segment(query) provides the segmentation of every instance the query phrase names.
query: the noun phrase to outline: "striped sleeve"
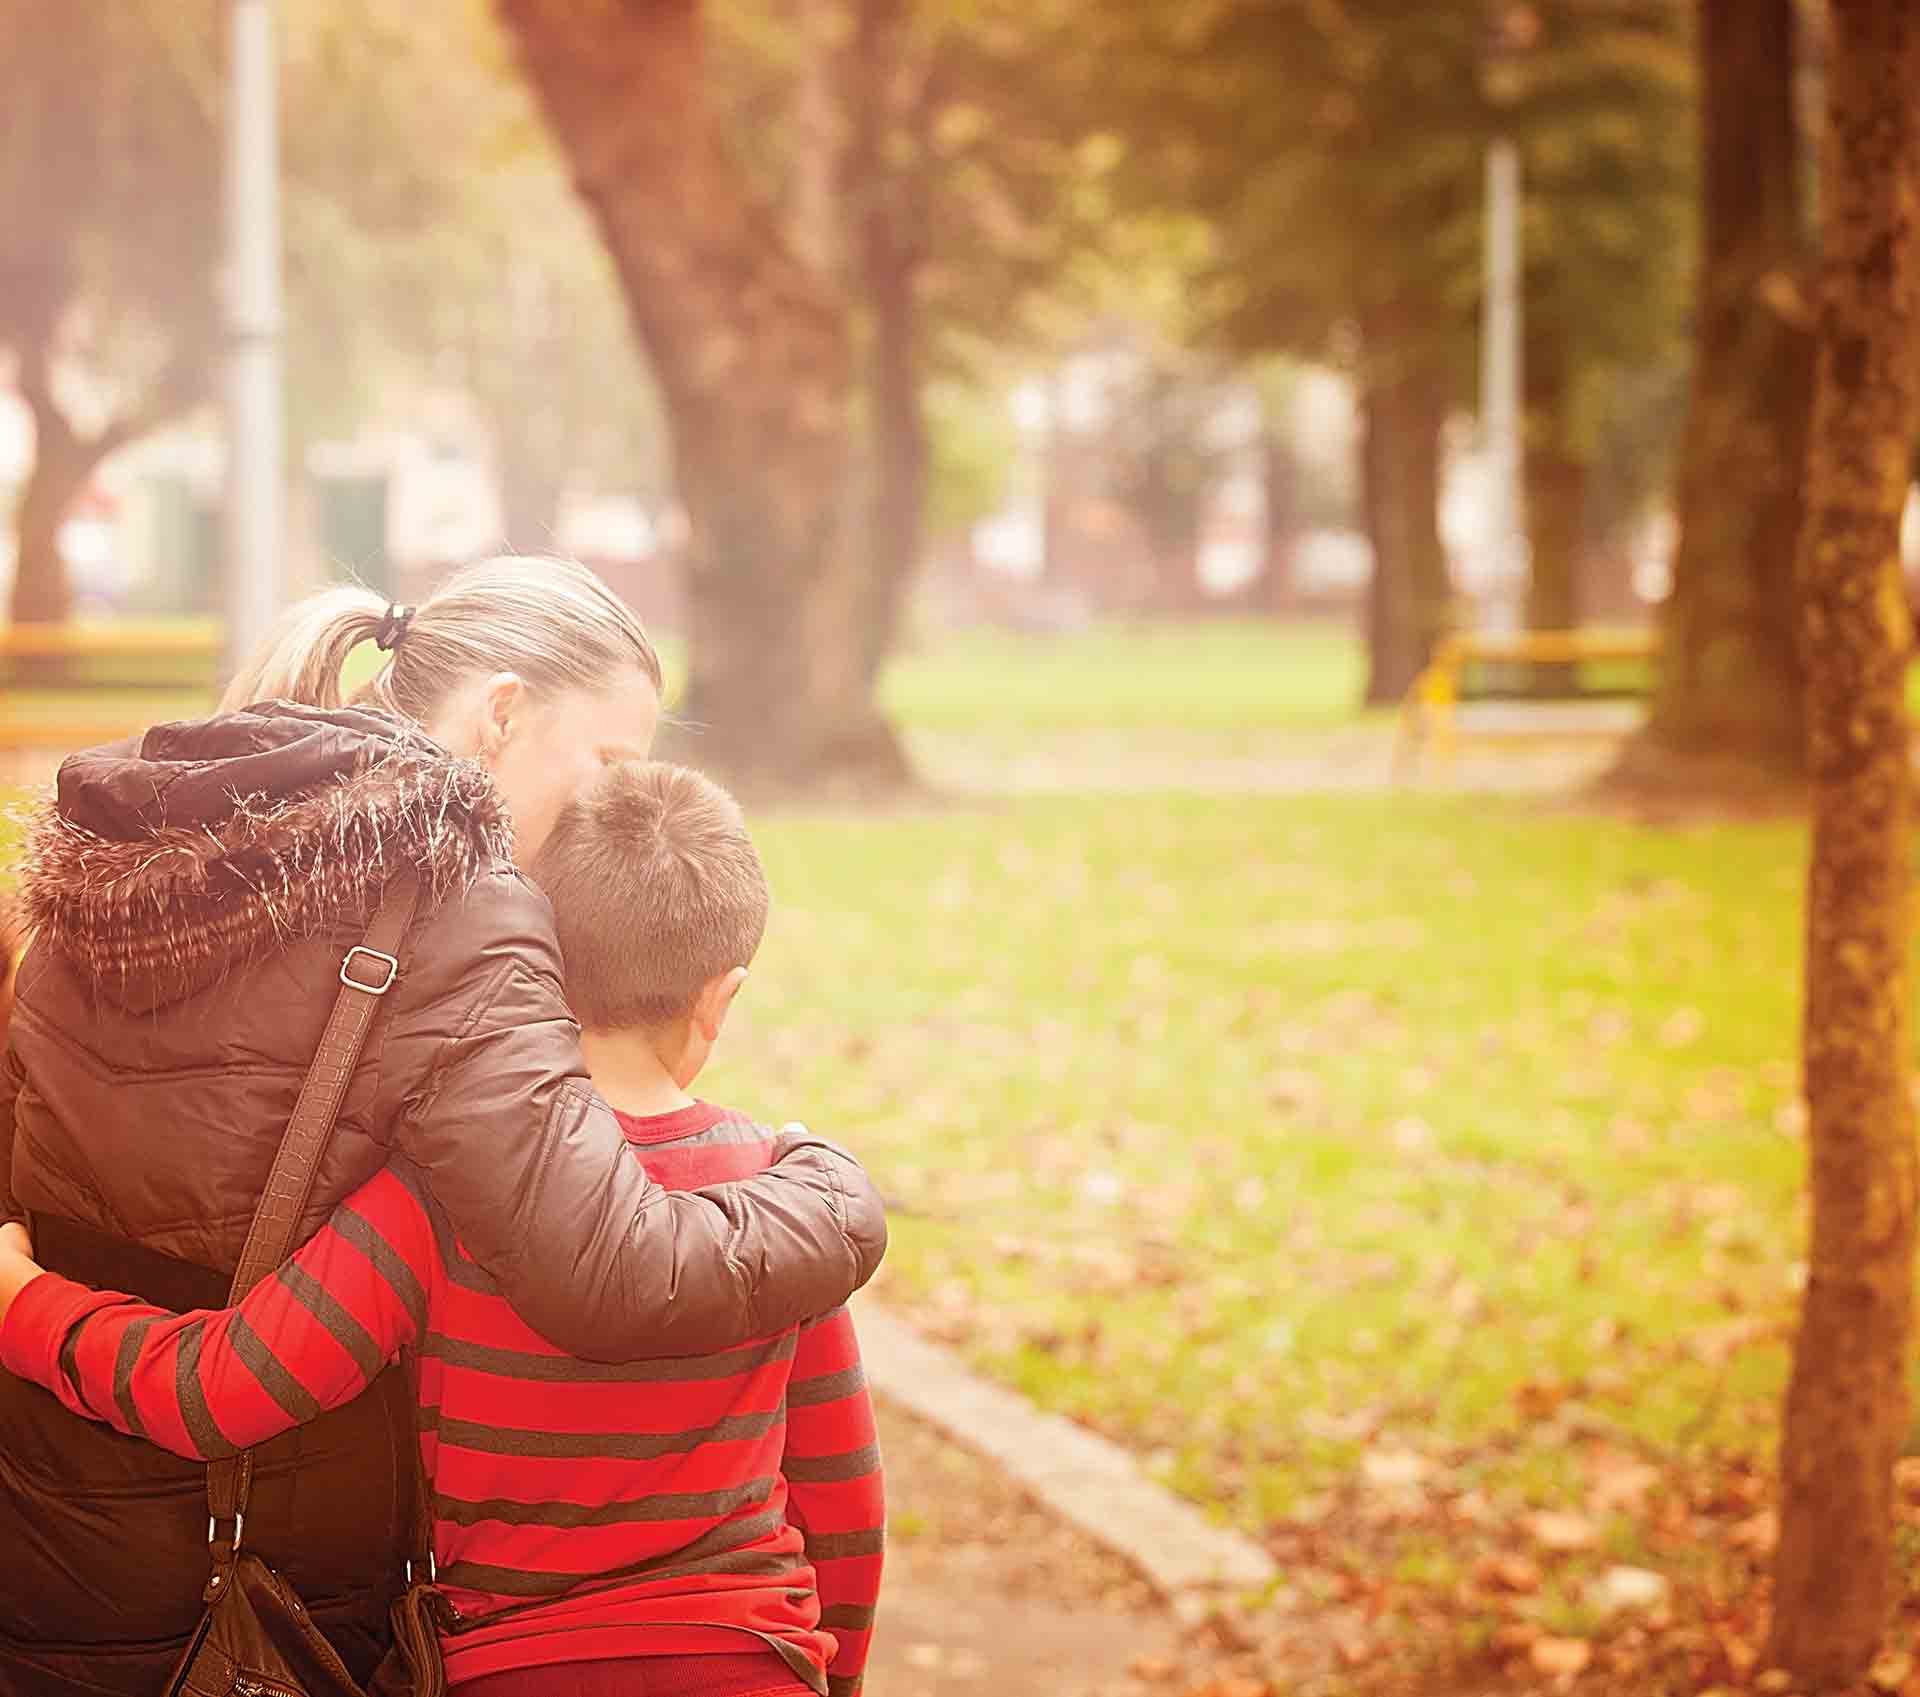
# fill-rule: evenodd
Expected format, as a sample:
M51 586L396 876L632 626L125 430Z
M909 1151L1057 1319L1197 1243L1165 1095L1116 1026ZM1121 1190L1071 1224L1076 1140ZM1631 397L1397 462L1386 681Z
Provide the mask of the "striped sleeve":
M789 1486L790 1514L805 1536L807 1555L816 1572L824 1629L833 1635L839 1648L827 1670L830 1697L859 1697L870 1646L883 1563L885 1510L882 1469L874 1414L851 1317L843 1306L807 1326L799 1334L791 1383L783 1473Z
M215 1459L259 1443L355 1398L402 1346L423 1335L434 1259L433 1234L421 1205L391 1172L384 1171L339 1207L327 1225L290 1260L229 1309L178 1314L117 1293L100 1293L50 1273L36 1278L19 1293L0 1328L0 1366L49 1389L72 1411L192 1459Z

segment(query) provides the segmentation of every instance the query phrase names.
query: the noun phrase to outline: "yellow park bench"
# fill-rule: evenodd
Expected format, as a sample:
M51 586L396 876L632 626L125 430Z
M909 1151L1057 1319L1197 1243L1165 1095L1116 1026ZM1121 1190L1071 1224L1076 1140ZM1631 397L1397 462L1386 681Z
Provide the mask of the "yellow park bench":
M224 631L217 621L202 619L0 624L0 748L70 749L125 736L158 719L193 715L211 707L224 649Z
M1601 701L1644 696L1650 668L1657 659L1659 640L1656 630L1598 629L1583 630L1490 632L1461 631L1444 637L1406 695L1401 722L1400 754L1426 754L1445 767L1454 759L1462 730L1462 702L1500 699L1532 705L1558 701ZM1518 708L1503 721L1507 728L1537 733L1568 733L1568 721L1529 720L1525 710ZM1545 689L1530 688L1515 679L1539 679L1542 668L1566 668L1574 674L1570 681Z

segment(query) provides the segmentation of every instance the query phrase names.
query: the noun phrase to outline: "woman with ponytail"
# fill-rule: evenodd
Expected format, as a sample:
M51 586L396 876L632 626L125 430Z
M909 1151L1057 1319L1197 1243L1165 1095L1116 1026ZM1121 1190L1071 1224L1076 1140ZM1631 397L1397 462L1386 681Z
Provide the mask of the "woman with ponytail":
M34 938L20 966L0 1093L0 1218L25 1226L44 1265L175 1307L220 1306L351 950L396 874L416 878L421 900L303 1212L297 1242L387 1161L403 1162L450 1216L464 1248L532 1327L568 1353L601 1362L709 1354L835 1307L872 1274L885 1245L880 1203L857 1163L804 1132L762 1178L708 1192L666 1192L649 1182L586 1076L546 901L514 868L531 860L564 805L605 762L645 753L659 713L661 665L635 617L589 571L564 563L506 557L464 569L416 608L391 605L355 587L328 589L291 608L210 720L173 724L70 758L32 832L21 883L21 917ZM201 1613L207 1538L204 1470L70 1416L42 1391L0 1377L0 1539L10 1558L0 1602L0 1697L157 1692ZM286 1575L359 1677L379 1658L407 1544L412 1431L408 1391L392 1384L261 1449L245 1524L247 1543ZM385 652L377 674L343 698L342 666L367 641ZM299 1397L266 1378L263 1395Z

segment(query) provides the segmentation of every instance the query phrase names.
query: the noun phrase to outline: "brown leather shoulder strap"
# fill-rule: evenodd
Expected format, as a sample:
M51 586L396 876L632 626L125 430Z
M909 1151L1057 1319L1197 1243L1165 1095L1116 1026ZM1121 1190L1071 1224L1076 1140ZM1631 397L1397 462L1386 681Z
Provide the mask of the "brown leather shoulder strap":
M341 988L298 1098L245 1242L228 1299L232 1305L285 1260L309 1199L316 1174L380 1000L398 976L397 952L417 910L418 878L410 869L393 878L363 941L347 953L340 970ZM207 1494L215 1538L226 1521L233 1521L232 1544L237 1548L251 1479L252 1451L209 1464Z

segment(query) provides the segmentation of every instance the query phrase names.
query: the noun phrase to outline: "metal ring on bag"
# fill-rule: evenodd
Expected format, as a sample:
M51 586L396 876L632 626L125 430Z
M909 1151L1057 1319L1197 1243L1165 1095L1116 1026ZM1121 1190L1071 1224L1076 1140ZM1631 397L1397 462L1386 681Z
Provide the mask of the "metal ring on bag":
M232 1540L232 1548L237 1553L241 1545L244 1526L244 1512L237 1512L234 1517L234 1532ZM208 1540L210 1547L218 1543L218 1518L210 1515L209 1524Z

